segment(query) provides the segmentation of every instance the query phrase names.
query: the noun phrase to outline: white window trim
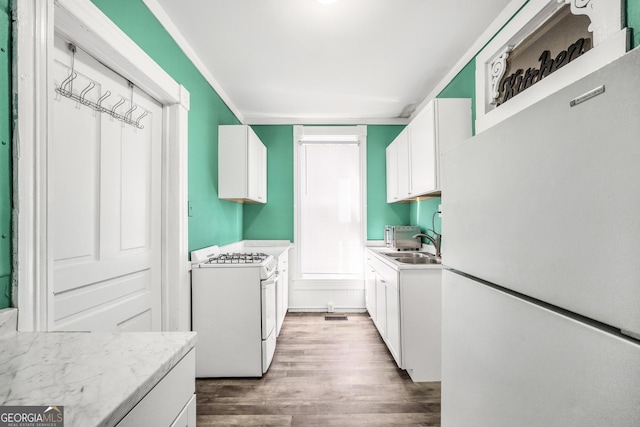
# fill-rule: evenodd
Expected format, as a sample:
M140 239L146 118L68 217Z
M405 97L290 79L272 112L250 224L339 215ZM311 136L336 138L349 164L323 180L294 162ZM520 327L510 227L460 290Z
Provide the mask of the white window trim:
M362 214L361 231L363 238L362 244L366 247L367 225L367 189L366 185L367 179L367 148L366 143L367 125L347 126L311 126L295 125L293 130L294 174L294 239L295 263L292 276L293 288L301 290L343 290L364 289L364 277L360 280L349 279L345 280L330 280L304 279L300 277L301 266L300 247L301 225L298 219L298 209L300 189L298 184L299 168L299 154L300 142L306 137L312 138L325 135L341 135L348 139L355 136L360 148L360 154L361 174L360 178L361 194L360 206Z
M510 117L527 107L622 56L630 49L630 33L627 28L623 28L623 19L622 0L530 0L522 9L476 57L476 134L481 132ZM518 44L534 31L565 4L571 4L572 14L586 14L591 20L590 30L594 32L594 47L589 51L495 109L490 108L491 94L491 66L498 57ZM578 5L586 7L578 9Z
M48 156L47 149L51 132L50 118L54 93L50 76L52 70L54 32L59 32L85 51L136 85L163 105L162 240L162 330L190 330L190 289L187 232L187 161L189 92L175 81L120 29L89 1L77 0L19 0L15 5L16 24L14 30L14 38L17 48L13 87L18 100L16 130L14 137L14 249L13 298L18 308L19 326L20 331L47 330L53 321L51 277L54 263L48 256L51 252L49 204L47 186Z

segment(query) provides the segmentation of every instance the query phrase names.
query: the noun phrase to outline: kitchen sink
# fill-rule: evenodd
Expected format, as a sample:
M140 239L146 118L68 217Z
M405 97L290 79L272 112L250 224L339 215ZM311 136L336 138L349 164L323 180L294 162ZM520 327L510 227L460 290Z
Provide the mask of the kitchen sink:
M441 259L434 257L396 257L395 259L399 262L409 264L441 264Z
M435 257L432 254L424 252L394 252L390 253L384 253L384 255L395 258L424 258Z
M437 257L431 253L423 252L393 252L389 253L383 253L383 255L387 256L394 259L399 262L407 264L441 264L441 258Z

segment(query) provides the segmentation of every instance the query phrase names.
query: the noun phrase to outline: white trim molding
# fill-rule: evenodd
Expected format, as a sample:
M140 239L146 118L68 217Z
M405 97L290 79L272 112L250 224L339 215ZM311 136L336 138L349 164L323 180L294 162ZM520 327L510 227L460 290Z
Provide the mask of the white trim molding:
M365 246L367 227L366 215L367 205L367 165L366 160L367 142L367 134L368 130L366 125L346 126L311 126L293 125L294 175L294 241L299 242L302 234L301 225L298 216L300 185L298 177L300 172L299 157L299 149L305 138L314 140L353 143L360 145L360 154L361 174L360 178L361 196L360 204L362 212L361 232L364 237L363 248L366 252ZM328 279L322 280L301 278L301 268L300 245L296 244L292 252L293 260L289 263L292 268L290 274L292 286L291 291L292 302L302 300L306 301L302 307L310 307L308 298L314 301L314 295L321 297L326 294L317 291L333 292L339 296L354 290L359 294L364 292L364 276L356 278L344 279Z
M558 0L559 3L570 4L571 13L575 15L584 15L588 16L591 22L588 28L589 31L593 33L593 42L595 47L621 30L624 24L624 14L622 1L618 0Z
M15 253L13 259L13 305L18 308L18 330L46 330L50 318L48 276L51 270L46 256L48 248L47 235L47 167L46 162L47 138L50 133L49 114L51 107L48 69L53 41L53 1L30 0L14 2L14 38L17 51L13 71L13 89L18 95L16 109L18 116L15 124L13 169L14 177L13 245Z
M129 80L163 105L164 113L162 211L162 324L164 330L190 330L190 284L188 267L187 222L187 135L189 100L189 92L177 83L150 57L92 3L87 0L20 0L15 3L15 15L14 38L16 47L13 76L14 80L13 88L18 100L17 107L16 131L14 135L14 197L15 201L14 220L14 302L19 307L18 326L20 331L47 330L52 323L52 263L49 236L52 230L48 210L53 201L48 199L47 185L50 120L54 92L51 86L52 55L54 32L61 34L111 69Z
M494 59L490 66L491 76L491 89L490 104L496 104L500 94L499 89L499 84L503 77L506 71L507 65L507 59L509 55L513 48L513 46L507 46L503 51L498 57Z
M624 27L623 0L530 0L519 12L476 57L476 133L479 133L513 115L534 103L598 69L623 55L630 49L630 32ZM499 70L505 54L524 40L566 4L570 4L571 12L588 16L591 21L589 28L593 33L593 48L513 98L496 108L495 103L495 91L501 77L496 80L494 66Z

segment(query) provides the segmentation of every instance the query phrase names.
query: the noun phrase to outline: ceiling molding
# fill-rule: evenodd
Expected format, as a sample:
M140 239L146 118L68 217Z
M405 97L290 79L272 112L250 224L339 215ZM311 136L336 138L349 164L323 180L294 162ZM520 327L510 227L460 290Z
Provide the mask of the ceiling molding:
M156 0L142 0L147 7L165 29L188 58L212 87L240 122L244 124L244 116L234 104L218 82L177 27L165 11Z
M454 66L417 107L407 120L410 121L421 112L423 108L443 90L456 76L483 48L510 20L529 0L512 0L506 7L468 50Z
M268 118L247 116L242 124L255 125L404 125L408 124L409 119L405 118L338 118L296 117Z

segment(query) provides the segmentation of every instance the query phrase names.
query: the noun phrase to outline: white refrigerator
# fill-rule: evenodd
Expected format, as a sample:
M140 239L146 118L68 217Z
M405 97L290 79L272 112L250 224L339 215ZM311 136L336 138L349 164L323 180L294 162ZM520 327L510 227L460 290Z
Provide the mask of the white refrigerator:
M442 157L443 273L442 390L442 427L537 427L640 426L640 53L638 49L458 146Z

